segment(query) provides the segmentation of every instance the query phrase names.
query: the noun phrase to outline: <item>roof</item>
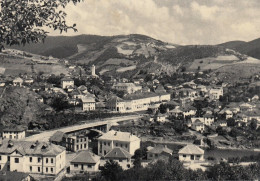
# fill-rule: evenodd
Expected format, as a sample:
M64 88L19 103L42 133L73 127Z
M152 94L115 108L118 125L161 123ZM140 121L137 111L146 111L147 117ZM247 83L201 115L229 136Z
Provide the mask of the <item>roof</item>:
M93 153L89 151L82 151L70 162L73 163L90 163L95 164L100 160L100 156L96 155Z
M30 175L28 173L16 172L4 171L6 172L0 172L0 180L3 181L22 181Z
M191 144L190 144L188 145L187 145L181 149L179 150L178 154L190 154L199 155L204 154L204 150L195 145Z
M167 153L172 154L173 150L170 149L162 145L159 145L155 147L149 150L148 149L148 153L161 154L162 152L166 152Z
M125 150L119 147L117 147L113 149L104 156L104 158L131 158L131 154Z
M60 80L62 81L74 81L74 80L68 77L65 77Z
M12 81L15 82L24 82L22 81L24 80L19 77L16 78Z
M14 126L12 127L6 127L2 130L4 131L17 132L22 132L26 130L27 129L21 126Z
M49 140L52 142L61 142L65 134L64 132L58 131L56 132L51 136Z
M120 86L129 87L133 87L137 86L133 83L117 83L113 85L113 87L116 86Z
M0 147L0 153L3 154L10 154L14 152L14 151L18 151L20 154L25 155L35 155L52 156L56 156L66 150L65 149L65 148L51 143L41 142L35 141L37 142L25 141L4 140L2 143L2 145Z
M92 103L95 103L95 98L91 97L84 97L83 99L82 97L82 102L85 103L90 103L88 102Z
M97 139L102 140L111 140L124 141L129 142L139 140L141 139L136 136L132 134L127 132L123 132L111 130L100 137Z

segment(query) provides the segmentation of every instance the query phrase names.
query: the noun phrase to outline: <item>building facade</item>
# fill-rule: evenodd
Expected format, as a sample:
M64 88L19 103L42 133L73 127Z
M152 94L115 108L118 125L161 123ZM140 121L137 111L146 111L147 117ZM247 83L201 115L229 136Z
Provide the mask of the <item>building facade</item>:
M49 143L40 142L14 141L10 140L8 141L4 141L0 148L0 169L4 171L15 171L20 172L37 174L56 175L62 170L64 169L66 162L66 153L65 148L60 146Z
M119 147L125 150L131 154L132 155L134 155L135 150L139 149L140 147L140 138L130 133L126 132L121 132L112 130L99 137L98 140L98 155L103 156L104 156L113 149L117 147Z

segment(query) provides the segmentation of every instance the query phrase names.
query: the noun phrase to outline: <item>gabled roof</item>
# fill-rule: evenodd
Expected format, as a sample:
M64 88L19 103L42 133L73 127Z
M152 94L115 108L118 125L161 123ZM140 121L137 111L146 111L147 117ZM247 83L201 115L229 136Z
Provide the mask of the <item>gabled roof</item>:
M21 126L14 126L12 127L6 127L2 130L5 131L19 132L22 132L26 130L27 129Z
M112 158L116 159L117 158L122 158L129 159L131 158L131 154L125 150L119 147L117 147L113 149L104 156L104 158L108 158L106 159Z
M73 163L88 163L95 164L100 160L100 156L96 155L93 153L89 151L82 151L70 162Z
M12 81L15 82L24 82L22 81L24 80L19 77L16 78Z
M123 132L111 130L100 137L97 139L102 140L110 140L125 141L134 141L139 140L141 139L136 136L132 134L127 132Z
M68 77L65 77L60 80L62 81L74 81L74 80Z
M181 149L179 150L178 154L187 154L191 155L189 154L199 155L204 154L204 150L195 145L191 144L190 144L188 145L187 145Z
M0 180L3 181L22 181L26 179L28 177L30 177L28 173L17 172L3 171L5 172L0 172Z
M65 133L60 131L55 132L50 138L49 141L54 142L61 142L63 138L65 135Z
M160 154L164 152L167 153L172 154L173 150L170 149L162 145L159 145L153 148L146 152L150 153L159 154Z
M10 154L17 150L20 154L27 155L35 155L52 156L56 156L66 150L65 149L65 148L58 145L53 144L44 142L39 142L23 141L5 140L2 143L1 147L0 145L0 153L5 154Z
M91 97L84 97L83 99L82 97L82 102L85 103L95 103L95 98Z

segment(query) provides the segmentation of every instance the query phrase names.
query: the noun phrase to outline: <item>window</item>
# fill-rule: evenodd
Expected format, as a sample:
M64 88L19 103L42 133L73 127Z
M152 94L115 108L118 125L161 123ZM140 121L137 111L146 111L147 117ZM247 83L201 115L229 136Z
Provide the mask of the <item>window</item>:
M48 167L46 167L46 172L48 172Z
M41 158L38 158L38 163L42 162L41 161Z
M78 168L78 164L74 164L74 167L77 168Z
M79 148L79 146L77 144L76 150L80 149Z
M183 157L186 157L186 155L183 155Z
M8 161L10 161L10 156L8 156Z
M48 158L46 158L46 163L48 163Z
M123 147L122 143L120 146Z
M92 165L88 165L88 168L92 168Z
M87 138L83 139L86 141L87 141Z
M53 173L53 168L51 168L51 173Z
M38 172L40 172L40 167L38 167Z
M19 163L19 158L15 158L15 163Z
M30 166L30 172L32 172L32 166Z
M80 146L81 150L82 148L82 143Z
M125 145L126 149L128 147L126 143Z
M2 169L0 164L0 171Z
M53 158L51 158L51 163L53 163Z
M32 162L32 157L28 158L30 159L30 162Z
M106 142L104 142L105 147L106 146Z
M0 155L0 160L2 160L2 157Z
M107 150L104 150L104 154L105 156L107 152L105 151Z
M84 144L84 148L86 148L86 144Z
M108 143L108 146L110 146L110 143Z
M118 143L116 143L116 146L118 146Z

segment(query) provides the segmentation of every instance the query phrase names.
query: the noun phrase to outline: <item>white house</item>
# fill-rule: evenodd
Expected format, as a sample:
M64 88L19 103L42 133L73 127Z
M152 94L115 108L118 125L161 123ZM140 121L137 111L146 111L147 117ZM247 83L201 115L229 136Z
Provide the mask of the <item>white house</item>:
M99 171L100 160L100 156L96 155L93 153L89 151L81 151L70 163L70 172L74 173L77 172L86 172L84 171L91 172L95 172Z
M52 175L57 175L60 171L64 169L66 162L66 152L65 148L60 146L49 143L41 142L18 141L8 140L10 141L5 140L0 147L0 170L7 171L15 171L20 172L37 174Z
M13 81L13 85L16 86L20 86L21 87L23 83L23 79L22 79L19 77L15 78Z
M98 155L105 156L108 152L117 147L119 147L125 150L131 154L132 155L134 155L135 150L139 149L140 147L140 138L132 134L127 132L123 132L111 130L100 137L98 139Z
M108 161L111 160L118 162L118 163L123 169L127 169L131 167L131 159L132 155L127 151L124 149L120 147L116 147L114 148L107 153L104 157L104 159Z
M212 100L219 100L220 96L223 96L223 88L221 87L217 87L215 88L211 88L208 93L209 94L209 98Z
M190 145L186 145L186 146L179 150L178 154L179 156L179 160L182 161L187 162L200 161L204 161L204 150L195 145L191 144Z
M66 77L62 79L61 80L61 85L62 89L65 89L70 87L74 87L74 80L70 78Z
M17 140L20 139L25 138L25 128L19 127L6 127L8 128L4 128L2 134L2 138L4 139L8 139L12 140L13 139Z
M96 103L95 98L91 97L85 97L87 98L82 98L82 110L85 111L91 111L95 110L95 105Z

